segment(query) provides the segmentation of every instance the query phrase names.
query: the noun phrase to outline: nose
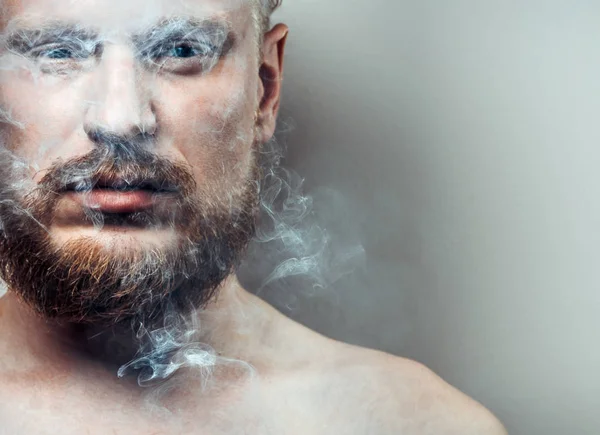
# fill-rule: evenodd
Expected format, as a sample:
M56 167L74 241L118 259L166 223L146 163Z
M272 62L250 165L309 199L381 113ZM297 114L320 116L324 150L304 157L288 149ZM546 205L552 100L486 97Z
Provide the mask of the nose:
M84 121L84 129L89 138L94 142L98 131L124 138L131 139L141 136L146 137L152 136L156 133L157 123L152 101L151 89L142 69L137 65L133 50L125 46L111 45L105 47L99 65L93 72L93 81L89 103L87 106Z

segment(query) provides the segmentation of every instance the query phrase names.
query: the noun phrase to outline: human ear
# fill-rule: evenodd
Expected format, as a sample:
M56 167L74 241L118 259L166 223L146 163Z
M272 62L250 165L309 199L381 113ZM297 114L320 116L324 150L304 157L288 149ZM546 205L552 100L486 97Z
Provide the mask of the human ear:
M257 123L261 128L261 135L260 139L262 143L266 142L271 139L275 130L277 115L279 110L281 94L281 86L283 75L283 62L285 46L289 30L287 26L283 24L278 24L271 30L264 35L261 64L259 70L260 79L259 92L259 99L260 103L258 113Z

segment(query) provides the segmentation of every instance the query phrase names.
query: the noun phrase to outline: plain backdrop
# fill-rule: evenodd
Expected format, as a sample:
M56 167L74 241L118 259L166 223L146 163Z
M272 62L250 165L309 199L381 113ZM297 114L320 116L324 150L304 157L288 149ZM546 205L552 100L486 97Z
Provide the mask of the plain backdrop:
M281 140L288 144L289 164L305 177L307 190L331 189L339 194L343 205L328 211L334 227L354 228L366 252L366 267L322 295L312 295L313 305L291 315L329 336L417 359L493 411L514 435L600 435L600 2L596 0L287 0L274 18L291 26L286 62Z

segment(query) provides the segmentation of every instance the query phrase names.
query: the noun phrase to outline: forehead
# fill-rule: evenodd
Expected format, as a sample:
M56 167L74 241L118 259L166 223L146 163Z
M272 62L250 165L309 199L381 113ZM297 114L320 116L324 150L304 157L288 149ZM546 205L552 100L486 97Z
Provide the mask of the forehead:
M235 27L243 27L251 21L252 14L253 0L2 0L1 5L1 21L2 29L23 26L34 27L49 21L57 21L72 22L88 27L93 27L105 32L130 32L161 20L167 17L179 16L206 19L218 18L229 21Z

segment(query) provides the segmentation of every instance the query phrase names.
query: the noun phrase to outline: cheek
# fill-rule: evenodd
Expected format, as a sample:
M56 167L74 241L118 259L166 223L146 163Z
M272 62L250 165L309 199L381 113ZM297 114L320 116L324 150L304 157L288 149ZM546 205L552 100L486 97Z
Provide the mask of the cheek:
M0 74L0 109L3 115L3 122L0 126L4 140L3 145L16 155L26 160L35 168L43 168L56 159L66 155L67 147L69 153L77 152L76 140L81 122L82 84L54 78L36 77L28 70L24 68L6 70Z
M159 93L169 98L157 99L165 103L156 109L162 134L173 141L172 145L192 167L199 185L226 185L237 184L247 178L253 158L252 150L255 139L254 135L255 117L257 103L253 97L254 93L247 90L251 88L251 80L240 73L238 81L231 74L228 80L218 80L208 81L199 86L192 83L186 84L168 84Z

